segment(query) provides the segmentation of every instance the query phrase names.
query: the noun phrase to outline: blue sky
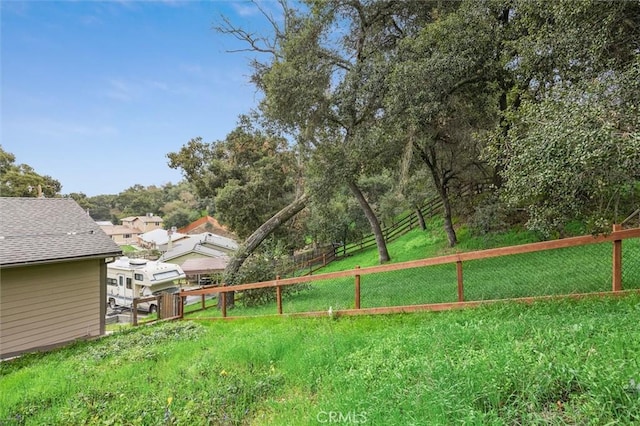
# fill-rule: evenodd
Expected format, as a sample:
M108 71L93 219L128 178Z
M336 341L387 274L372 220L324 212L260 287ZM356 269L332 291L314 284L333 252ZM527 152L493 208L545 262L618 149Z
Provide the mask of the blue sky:
M235 39L216 33L212 28L222 13L238 25L255 30L265 23L254 4L243 1L143 1L5 1L0 2L1 34L1 144L4 150L15 154L17 163L27 163L39 174L49 175L62 183L62 194L81 191L89 196L118 193L135 184L160 185L177 182L182 178L179 171L168 168L166 154L177 150L191 139L199 136L208 142L223 139L236 126L238 116L256 106L260 95L250 83L249 53L226 53L241 46ZM262 2L263 9L276 8L276 2Z

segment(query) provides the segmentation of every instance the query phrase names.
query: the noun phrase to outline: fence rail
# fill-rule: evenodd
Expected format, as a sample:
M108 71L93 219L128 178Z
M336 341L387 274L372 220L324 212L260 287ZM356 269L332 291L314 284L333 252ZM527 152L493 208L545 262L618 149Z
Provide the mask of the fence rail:
M157 312L158 316L158 320L164 320L177 319L183 317L183 303L184 299L178 294L170 293L161 293L161 294L139 298L134 298L132 301L132 326L138 326L138 305L147 302L156 302L158 308ZM156 321L150 321L147 323L151 323Z
M592 235L470 252L457 253L438 257L315 275L272 280L263 282L180 292L182 297L271 288L276 290L276 310L279 315L283 313L282 289L286 286L333 281L341 281L334 286L337 296L332 300L338 300L335 313L353 315L353 314L403 312L411 310L439 309L457 307L485 302L491 299L495 293L487 290L492 284L492 278L500 274L509 276L515 287L510 297L497 297L501 299L526 299L536 296L549 297L549 294L520 294L528 292L537 293L537 289L518 284L516 271L497 270L490 260L507 257L532 262L530 258L521 258L531 254L555 250L559 253L563 250L565 255L571 255L574 262L587 262L573 266L572 273L559 255L557 264L553 265L549 281L562 279L568 283L570 290L559 294L604 293L603 281L608 280L612 293L623 291L623 278L636 288L640 288L640 240L640 228L624 229L619 225L615 225L612 232L606 235ZM408 288L393 280L399 279L394 273L399 271L413 271L414 278L419 284L413 288L424 288L426 279L436 281L436 277L442 276L443 286L431 285L434 294L429 297L435 303L422 303L417 296L392 294ZM539 275L539 280L546 280L538 264L523 267L524 275L531 276ZM348 297L344 279L353 279L352 304L348 307L339 305ZM623 274L623 243L626 239L633 242L625 259L627 266ZM586 273L593 273L595 283L585 291L579 289L578 284L592 280ZM391 293L399 303L391 303L381 306L371 306L385 302L385 292ZM362 282L362 276L370 276L369 281L377 281L378 287L369 289ZM590 247L594 254L587 257L574 251L586 247ZM227 317L226 297L221 297L222 307L221 311L222 317ZM296 312L297 315L317 315L321 311L316 309L305 312ZM435 270L448 265L455 265L455 272ZM366 293L378 292L376 301ZM467 269L472 273L470 278L464 273ZM546 256L542 261L548 263L550 258ZM363 304L363 297L368 303Z
M419 213L415 210L407 214L396 222L389 226L383 228L382 232L386 242L390 242L405 234L418 225L419 221L418 215L422 215L425 218L431 218L443 212L444 204L441 198L437 196L426 201L419 209ZM347 243L334 247L332 255L327 257L330 262L376 246L375 235L369 234L359 240L351 243ZM487 186L489 182L481 182L483 183L464 185L459 191L459 196L466 196L483 192ZM312 269L309 274L320 268ZM298 269L306 269L306 265Z
M353 243L335 245L332 249L310 259L305 260L301 262L297 262L295 266L285 273L285 275L310 275L332 262L370 248L376 246L375 235L370 234ZM383 229L382 232L386 242L391 242L410 231L419 224L418 213L413 211L391 225ZM424 217L430 218L442 211L443 204L441 198L433 198L425 203L420 209L420 214Z

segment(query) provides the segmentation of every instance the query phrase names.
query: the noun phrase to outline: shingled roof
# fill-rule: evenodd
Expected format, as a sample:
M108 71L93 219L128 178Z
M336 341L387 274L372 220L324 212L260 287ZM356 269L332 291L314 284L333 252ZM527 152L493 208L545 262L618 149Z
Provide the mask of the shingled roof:
M65 198L38 198L0 197L0 266L5 267L41 263L57 262L82 258L108 257L122 254L121 250L73 199Z

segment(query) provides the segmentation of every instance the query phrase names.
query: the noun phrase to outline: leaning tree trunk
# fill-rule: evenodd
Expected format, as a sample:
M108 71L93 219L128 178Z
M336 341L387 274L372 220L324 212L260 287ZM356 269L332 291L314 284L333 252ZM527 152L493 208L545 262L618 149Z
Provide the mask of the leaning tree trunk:
M382 263L390 261L390 257L387 248L383 233L378 220L374 212L359 188L354 182L350 181L348 185L350 189L357 199L369 222L376 241L379 255L379 262Z
M281 210L264 223L246 239L239 250L226 267L224 273L225 281L231 284L235 284L236 275L244 262L260 245L266 238L282 224L289 220L306 207L309 198L305 193ZM233 307L235 303L235 292L226 292L226 307ZM218 308L221 308L221 298L218 298Z

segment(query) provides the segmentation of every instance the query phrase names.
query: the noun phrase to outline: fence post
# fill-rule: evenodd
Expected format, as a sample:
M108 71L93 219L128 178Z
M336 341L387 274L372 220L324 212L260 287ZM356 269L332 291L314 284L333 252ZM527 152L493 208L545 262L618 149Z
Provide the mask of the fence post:
M457 276L458 303L459 302L463 302L464 300L463 276L462 262L460 260L456 262Z
M616 292L622 290L622 240L614 240L613 245L613 258L612 265L613 263L612 278L612 291ZM613 224L613 232L620 231L623 227L619 224Z
M138 317L137 306L137 300L135 297L132 301L132 326L137 326L138 324L137 315Z
M282 289L280 285L277 285L276 288L277 308L279 314L281 315L283 313L282 306ZM280 275L276 276L276 282L280 279Z
M226 307L227 302L226 297L226 292L224 291L222 291L218 293L218 297L222 296L221 303L221 307L222 317L225 318L226 318L227 314L227 305Z
M326 263L326 253L323 253L323 266L324 266L328 265Z
M358 273L355 276L355 307L356 309L360 309L361 305L360 301L361 297L360 292L361 277ZM356 266L355 269L358 270L360 269L360 266Z

